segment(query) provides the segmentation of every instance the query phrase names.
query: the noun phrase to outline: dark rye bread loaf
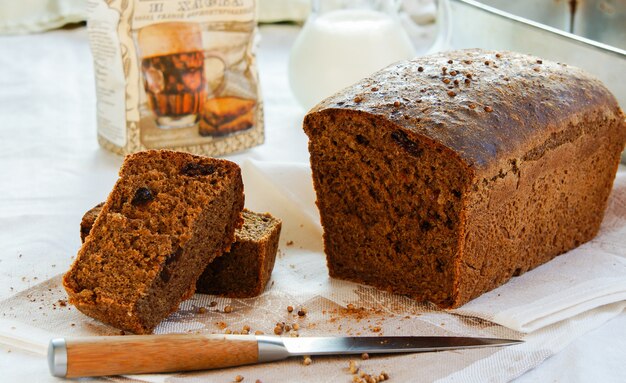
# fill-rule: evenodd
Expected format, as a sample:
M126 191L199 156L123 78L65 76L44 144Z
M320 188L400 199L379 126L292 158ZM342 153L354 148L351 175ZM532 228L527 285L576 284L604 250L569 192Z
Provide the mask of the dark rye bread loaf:
M196 291L200 293L222 295L237 298L246 298L260 295L264 290L270 278L274 265L279 242L281 227L281 221L267 213L256 213L246 209L242 212L243 226L235 231L235 241L232 245L230 251L215 259L208 265L196 283ZM81 222L81 240L84 241L102 208L103 204L99 204L85 213Z
M470 50L432 55L393 65L323 101L305 116L304 129L308 136L314 184L324 232L324 242L330 276L361 282L450 308L459 306L521 274L593 238L600 225L626 137L625 118L614 97L598 80L572 67L516 53Z
M152 150L131 155L126 158L120 170L120 176L97 218L74 263L64 277L64 285L72 304L85 314L121 329L139 333L150 333L158 323L177 308L181 300L193 292L196 281L209 262L229 249L234 239L234 230L241 225L241 212L244 203L243 186L239 167L232 162L165 150Z

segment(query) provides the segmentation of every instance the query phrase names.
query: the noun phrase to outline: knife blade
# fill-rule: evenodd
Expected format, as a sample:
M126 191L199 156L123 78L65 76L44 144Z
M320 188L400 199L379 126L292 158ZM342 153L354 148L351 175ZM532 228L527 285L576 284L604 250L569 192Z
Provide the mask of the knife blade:
M73 378L80 377L187 371L219 368L275 361L294 356L312 355L341 355L371 353L406 353L440 351L446 350L514 345L524 341L508 339L461 337L400 336L352 337L283 337L259 335L204 335L171 334L167 335L141 335L73 338L56 338L51 340L48 349L48 362L52 376Z

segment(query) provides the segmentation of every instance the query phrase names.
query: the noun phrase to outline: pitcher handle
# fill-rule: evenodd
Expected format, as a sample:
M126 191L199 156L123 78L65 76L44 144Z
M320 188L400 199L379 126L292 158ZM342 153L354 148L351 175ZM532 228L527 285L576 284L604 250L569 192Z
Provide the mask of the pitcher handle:
M452 23L450 22L451 12L449 0L437 0L437 36L431 46L427 51L428 54L443 51L448 49L451 47Z

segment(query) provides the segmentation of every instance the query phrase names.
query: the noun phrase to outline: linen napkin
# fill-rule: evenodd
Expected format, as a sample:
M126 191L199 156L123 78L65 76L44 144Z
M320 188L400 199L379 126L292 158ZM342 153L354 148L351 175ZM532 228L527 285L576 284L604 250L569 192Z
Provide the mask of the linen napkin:
M272 334L277 322L298 323L300 336L441 335L499 337L525 339L525 344L511 347L372 357L365 361L358 361L361 369L369 373L385 372L398 381L507 382L534 367L578 337L620 314L626 307L625 262L626 202L626 171L618 174L601 231L593 241L513 280L456 310L445 311L367 286L329 278L323 252L322 235L308 163L278 163L247 160L242 163L247 207L258 212L268 211L283 220L283 229L276 263L270 284L261 296L248 299L235 299L199 294L181 304L180 309L157 326L156 333L222 333L250 326L251 330ZM119 331L85 316L66 303L59 275L0 303L0 342L43 353L49 338L59 336L116 335ZM350 381L352 376L347 369L349 357L315 357L312 366L304 366L299 358L276 363L191 373L128 376L135 381L161 382L228 381L240 374L250 381L288 381L296 375L301 382ZM288 305L309 309L305 318L286 311ZM223 309L227 304L233 307L233 312L225 313Z

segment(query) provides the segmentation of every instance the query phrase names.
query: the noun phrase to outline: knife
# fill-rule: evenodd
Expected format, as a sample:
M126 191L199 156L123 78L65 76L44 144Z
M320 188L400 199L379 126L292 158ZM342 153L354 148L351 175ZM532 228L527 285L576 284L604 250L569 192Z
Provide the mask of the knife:
M143 335L67 338L57 338L50 341L48 352L48 362L52 376L73 378L78 377L169 372L211 369L282 360L292 356L376 353L409 353L512 345L524 342L519 340L487 338L457 337L397 336L358 337L285 337L256 335L204 335L171 334L167 335Z

